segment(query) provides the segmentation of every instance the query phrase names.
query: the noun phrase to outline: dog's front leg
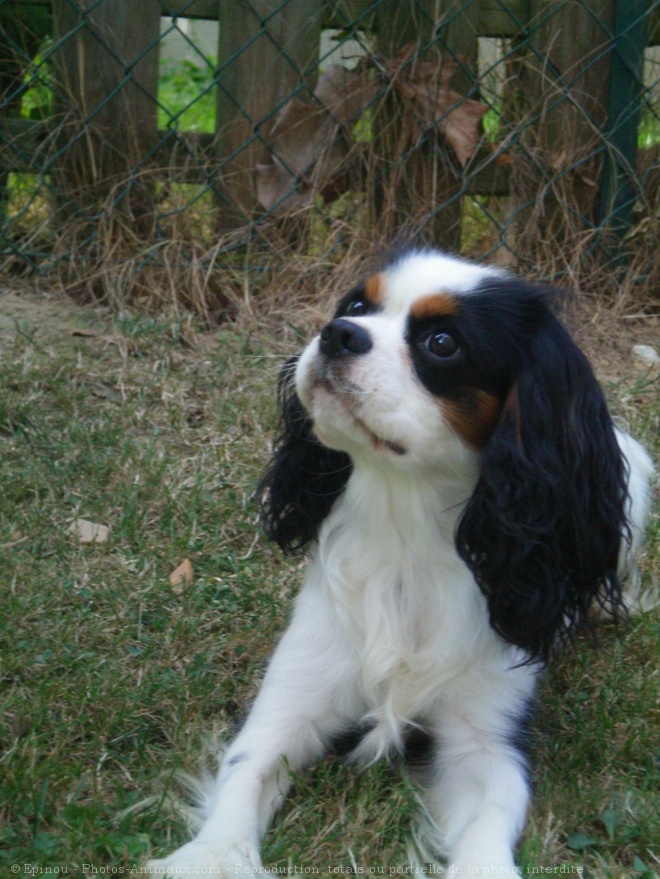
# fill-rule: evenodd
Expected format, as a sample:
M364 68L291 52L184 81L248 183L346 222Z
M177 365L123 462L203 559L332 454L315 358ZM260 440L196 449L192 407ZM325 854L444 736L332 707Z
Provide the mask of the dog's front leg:
M196 838L165 859L148 862L149 872L163 875L197 875L203 872L216 876L244 875L260 870L260 841L274 813L282 802L289 787L288 770L298 771L322 754L329 739L346 727L357 711L349 649L337 641L337 627L328 625L328 612L319 596L303 591L299 597L291 625L277 648L245 726L223 757L207 816Z
M449 873L462 876L519 876L514 860L514 848L523 827L529 795L526 760L523 745L529 706L535 686L536 671L528 667L490 668L483 666L468 671L456 679L453 689L439 705L434 727L438 745L432 770L421 782L425 788L428 808L439 833L435 846L449 863Z

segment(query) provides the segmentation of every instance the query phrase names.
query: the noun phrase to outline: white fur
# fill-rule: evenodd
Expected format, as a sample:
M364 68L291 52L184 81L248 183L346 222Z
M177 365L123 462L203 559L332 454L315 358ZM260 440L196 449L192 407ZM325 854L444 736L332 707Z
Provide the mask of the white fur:
M342 392L331 394L319 383L320 361L318 338L309 345L298 363L296 379L299 396L313 418L318 435L327 445L349 452L354 466L351 478L323 524L289 626L275 652L246 725L225 753L205 822L195 839L164 860L150 861L150 872L173 875L208 871L223 877L260 869L259 841L290 786L285 763L296 772L324 753L328 740L355 722L370 726L355 755L366 762L401 751L404 731L422 720L440 747L426 781L426 811L430 817L433 850L444 855L457 875L515 875L514 846L524 824L529 793L523 757L512 741L534 691L538 667L521 664L526 656L493 633L483 595L455 549L453 537L458 515L477 479L479 455L454 433L410 369L401 331L405 313L415 297L441 291L445 282L454 293L466 293L493 270L445 257L419 254L389 270L386 312L361 319L374 338L374 349L354 367ZM621 431L617 436L630 465L630 517L637 540L641 536L651 465L642 447ZM381 441L406 445L405 457Z
M655 608L660 600L658 584L642 591L641 586L641 575L635 557L643 542L645 525L648 515L651 500L650 487L654 473L654 467L646 450L633 438L622 430L617 428L616 433L618 441L628 465L628 487L629 497L627 509L627 516L631 531L631 543L623 542L619 564L622 575L626 578L624 597L625 607L632 613L643 613Z
M447 291L457 294L468 294L479 283L490 278L504 276L504 272L495 267L482 265L436 252L428 251L407 254L404 259L396 262L386 271L388 310L400 312L408 309L412 299Z
M453 548L451 514L443 522L443 539L437 540L437 495L432 484L421 490L418 481L401 475L384 484L379 476L364 472L355 477L325 523L290 625L274 655L246 725L224 756L214 805L198 837L169 858L150 865L154 871L194 866L223 869L219 875L231 875L246 866L258 868L258 842L289 785L280 757L296 772L324 752L324 742L352 722L375 723L355 755L366 762L400 751L402 730L422 715L442 744L443 756L428 806L437 826L436 850L442 845L455 864L474 870L493 864L514 874L512 846L522 828L529 793L519 755L505 742L514 718L524 710L534 688L535 670L515 665L524 657L492 634L482 596ZM246 759L231 766L231 758L245 754ZM450 508L456 499L450 491L446 501Z

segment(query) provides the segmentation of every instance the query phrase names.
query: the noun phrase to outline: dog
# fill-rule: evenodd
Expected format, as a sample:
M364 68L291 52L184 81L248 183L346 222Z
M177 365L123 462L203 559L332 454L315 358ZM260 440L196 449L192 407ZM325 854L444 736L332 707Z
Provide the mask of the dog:
M530 801L525 737L536 680L549 659L587 619L591 607L621 617L638 599L623 592L622 577L633 569L647 511L652 464L643 446L613 424L602 392L585 357L555 313L553 292L498 270L433 251L410 250L342 297L334 317L300 355L285 363L280 379L281 433L259 491L266 532L286 553L309 552L309 564L290 624L274 654L245 726L225 752L199 835L169 857L148 863L152 873L233 875L260 870L260 841L289 787L289 777L323 755L335 740L350 733L357 742L352 755L364 763L405 753L409 740L426 745L415 775L423 793L432 855L455 873L472 876L516 874L514 851Z

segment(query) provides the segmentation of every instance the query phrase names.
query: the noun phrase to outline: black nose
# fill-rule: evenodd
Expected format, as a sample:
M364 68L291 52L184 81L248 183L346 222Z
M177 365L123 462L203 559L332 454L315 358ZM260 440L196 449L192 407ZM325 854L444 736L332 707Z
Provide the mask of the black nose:
M364 354L372 348L372 341L368 332L362 327L353 322L339 318L332 321L325 326L320 335L320 349L323 355L330 359L341 358L353 354Z

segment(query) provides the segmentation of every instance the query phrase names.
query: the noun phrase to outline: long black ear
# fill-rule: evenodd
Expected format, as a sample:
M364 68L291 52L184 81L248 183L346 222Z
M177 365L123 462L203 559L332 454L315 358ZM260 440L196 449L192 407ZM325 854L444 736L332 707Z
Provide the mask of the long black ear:
M625 517L626 469L602 392L587 361L558 320L548 313L541 323L506 402L496 430L484 450L480 477L457 528L456 545L487 599L492 627L507 641L528 651L531 660L547 661L552 651L583 622L594 599L615 612L623 607L616 565L622 539L629 535Z
M293 554L301 552L316 538L321 524L328 514L336 499L343 491L352 471L352 465L348 454L325 447L314 435L312 421L297 396L293 380L298 356L285 363L281 371L278 386L278 401L281 413L280 432L274 443L273 455L257 490L265 533L286 552Z

